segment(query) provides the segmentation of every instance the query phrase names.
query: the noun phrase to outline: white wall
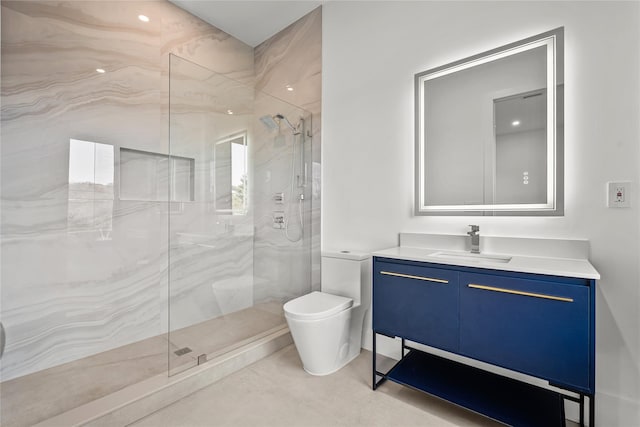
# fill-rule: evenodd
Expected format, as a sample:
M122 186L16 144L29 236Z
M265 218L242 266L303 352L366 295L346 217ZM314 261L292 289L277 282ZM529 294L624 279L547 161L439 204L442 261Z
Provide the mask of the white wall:
M513 132L501 135L496 135L495 146L496 169L495 178L495 187L494 203L546 203L547 199L546 160L547 151L546 142L546 128L521 132ZM524 182L524 174L526 170L528 180Z
M631 426L640 424L640 349L639 314L640 296L639 245L640 235L639 150L640 2L327 2L323 11L323 204L322 231L323 247L340 247L369 251L396 245L398 232L464 233L469 223L478 223L484 235L568 238L588 238L591 242L591 261L602 275L597 291L597 422L601 425ZM479 52L559 27L565 26L565 216L496 218L470 217L413 217L414 74ZM633 180L632 209L607 209L605 203L605 182L612 180Z

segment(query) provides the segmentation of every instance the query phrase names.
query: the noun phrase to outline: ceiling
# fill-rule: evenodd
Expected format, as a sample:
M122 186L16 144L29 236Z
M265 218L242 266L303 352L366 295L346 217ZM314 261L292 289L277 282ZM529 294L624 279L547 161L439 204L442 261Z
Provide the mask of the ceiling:
M243 0L229 1L207 0L169 0L174 4L198 17L249 45L253 48L322 4L323 0L287 1L271 1L267 0L257 1Z

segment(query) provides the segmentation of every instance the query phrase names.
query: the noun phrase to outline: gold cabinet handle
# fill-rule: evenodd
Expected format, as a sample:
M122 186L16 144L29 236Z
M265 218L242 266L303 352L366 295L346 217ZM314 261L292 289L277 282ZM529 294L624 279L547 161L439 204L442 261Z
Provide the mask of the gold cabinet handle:
M499 292L512 294L526 296L559 301L566 302L572 302L575 301L571 298L561 297L549 295L520 291L502 288L480 285L471 283L467 285L470 288Z
M446 284L448 283L448 280L434 278L418 276L404 274L392 272L384 271L380 271L380 274L398 277L413 279Z

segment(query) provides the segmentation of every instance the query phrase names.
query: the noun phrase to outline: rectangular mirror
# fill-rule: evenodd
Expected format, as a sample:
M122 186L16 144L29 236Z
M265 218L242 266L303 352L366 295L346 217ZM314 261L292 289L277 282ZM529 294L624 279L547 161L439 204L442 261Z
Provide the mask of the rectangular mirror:
M416 107L416 173L415 198L417 215L563 215L563 28L554 30L415 75Z

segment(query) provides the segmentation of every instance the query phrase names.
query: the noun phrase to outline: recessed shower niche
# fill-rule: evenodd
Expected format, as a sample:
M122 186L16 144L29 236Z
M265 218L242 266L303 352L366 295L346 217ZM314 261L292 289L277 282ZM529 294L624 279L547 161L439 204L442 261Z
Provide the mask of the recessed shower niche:
M120 199L124 200L171 201L185 202L194 200L194 167L195 159L150 152L125 148L120 148Z

